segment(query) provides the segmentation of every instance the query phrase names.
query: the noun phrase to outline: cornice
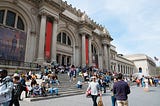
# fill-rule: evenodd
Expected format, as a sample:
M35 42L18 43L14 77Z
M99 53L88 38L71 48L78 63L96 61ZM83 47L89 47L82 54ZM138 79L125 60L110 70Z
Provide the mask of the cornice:
M97 23L85 14L85 12L82 12L79 8L78 10L70 4L66 4L68 3L66 1L58 0L23 0L26 1L37 7L42 7L40 6L48 5L50 8L55 9L56 9L57 12L58 10L59 15L63 16L63 18L64 16L66 20L73 22L73 24L76 24L81 26L79 27L84 26L90 28L92 30L96 29L95 28L103 32L104 27L101 25ZM76 22L68 17L66 17L61 14L64 10L67 10L78 17L80 19L79 22ZM104 36L107 38L111 41L113 40L109 34ZM103 35L101 35L103 36L105 35Z
M27 3L28 3L33 6L38 8L40 3L43 1L41 0L22 0L25 1Z
M78 17L81 18L85 15L86 15L84 11L83 13L79 8L78 11L75 7L73 8L71 4L69 5L68 6L67 1L63 2L62 0L62 7L67 10L74 14ZM98 29L102 31L104 28L103 26L97 23L89 17L87 15L85 21L85 22L89 24L89 26L91 26ZM82 23L82 21L79 22Z
M59 15L59 19L62 20L67 23L72 24L72 25L77 27L79 24L79 23L70 18L65 16L66 15L60 14Z

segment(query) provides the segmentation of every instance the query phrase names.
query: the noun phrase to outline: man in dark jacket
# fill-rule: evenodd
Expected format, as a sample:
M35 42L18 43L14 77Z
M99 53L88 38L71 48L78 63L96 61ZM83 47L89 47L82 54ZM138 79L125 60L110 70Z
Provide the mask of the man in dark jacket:
M128 96L127 96L130 92L130 88L128 84L128 83L123 80L122 81L123 76L120 72L117 76L118 81L114 83L113 88L113 92L117 101L117 105L120 106L128 106Z

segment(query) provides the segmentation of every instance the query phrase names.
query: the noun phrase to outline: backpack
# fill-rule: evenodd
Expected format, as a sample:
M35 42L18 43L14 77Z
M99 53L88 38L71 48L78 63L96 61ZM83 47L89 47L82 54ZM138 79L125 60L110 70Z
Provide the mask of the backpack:
M12 97L12 93L13 83L11 79L12 78L6 78L8 77L4 78L0 84L0 104L11 100Z
M22 88L22 84L20 83L16 83L18 84L14 84L14 87L12 93L13 99L18 99L21 93Z

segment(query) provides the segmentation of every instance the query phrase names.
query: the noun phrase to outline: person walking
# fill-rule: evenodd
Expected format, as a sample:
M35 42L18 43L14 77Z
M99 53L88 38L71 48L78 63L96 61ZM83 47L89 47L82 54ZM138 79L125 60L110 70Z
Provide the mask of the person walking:
M96 82L96 77L94 76L91 77L92 82L90 82L88 88L87 89L87 93L90 89L91 93L91 95L93 103L93 106L97 106L97 98L99 93L101 97L100 87L97 81Z
M114 78L111 84L111 96L112 106L116 106L116 100L115 96L113 92L113 86L116 81L117 83L117 79L114 75Z
M14 74L13 79L13 80L14 85L12 93L12 98L10 103L9 106L13 106L14 103L14 106L20 106L19 101L19 97L21 92L21 88L22 86L20 82L20 78L18 74Z
M123 80L123 76L120 72L118 75L117 73L117 77L118 81L114 83L113 88L113 92L115 96L117 104L117 106L128 106L128 94L130 94L130 88L128 84L128 83Z
M24 74L22 74L20 78L20 82L22 86L22 88L19 96L19 100L22 100L21 97L22 92L25 91L25 96L27 99L28 90L27 92L26 85L27 87L26 82L26 78Z

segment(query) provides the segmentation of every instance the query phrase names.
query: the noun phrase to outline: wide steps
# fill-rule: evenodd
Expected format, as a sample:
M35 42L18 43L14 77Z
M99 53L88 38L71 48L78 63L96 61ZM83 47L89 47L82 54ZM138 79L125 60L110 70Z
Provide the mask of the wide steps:
M63 97L76 95L85 94L84 90L80 89L76 88L78 89L69 89L63 90L65 89L59 89L59 91L58 95L53 94L55 95L42 96L44 97L40 96L27 98L23 99L26 101L31 101L29 102L34 101L45 100L50 99Z
M77 88L76 85L77 81L82 78L79 77L78 75L75 81L71 81L71 83L67 74L58 74L58 79L60 82L60 84L59 85L55 84L54 87L57 88L58 88L58 95L49 95L41 97L40 96L36 97L32 97L26 98L23 100L29 101L33 101L44 100L49 99L62 97L69 96L84 94L85 94L85 92L87 88L88 84L86 83L84 83L82 89ZM40 84L42 81L43 80L37 79L37 82Z

